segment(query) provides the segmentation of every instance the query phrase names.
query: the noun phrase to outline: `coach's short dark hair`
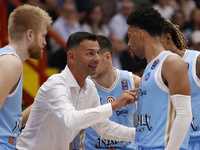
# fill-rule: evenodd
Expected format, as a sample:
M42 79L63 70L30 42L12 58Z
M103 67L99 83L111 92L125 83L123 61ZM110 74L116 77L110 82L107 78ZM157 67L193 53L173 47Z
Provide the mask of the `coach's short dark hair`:
M132 11L129 15L127 19L127 24L131 26L138 27L138 28L146 30L152 37L157 36L161 36L163 24L164 24L164 19L159 12L152 7L148 6L144 6L146 7L141 7L136 10L137 11Z
M76 46L80 46L79 45L82 41L87 40L97 41L97 36L93 34L86 32L77 32L72 34L71 34L69 38L68 39L66 47L66 52L67 52L71 49Z
M112 56L113 52L113 46L111 42L107 37L100 35L98 35L97 38L98 44L99 42L100 50L100 54L102 54L106 52L109 52Z

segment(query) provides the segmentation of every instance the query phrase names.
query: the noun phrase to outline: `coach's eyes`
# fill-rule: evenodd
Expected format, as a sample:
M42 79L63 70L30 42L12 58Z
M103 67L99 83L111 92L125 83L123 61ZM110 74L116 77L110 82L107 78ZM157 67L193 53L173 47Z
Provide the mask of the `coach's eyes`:
M86 54L91 55L92 55L92 52L89 52Z

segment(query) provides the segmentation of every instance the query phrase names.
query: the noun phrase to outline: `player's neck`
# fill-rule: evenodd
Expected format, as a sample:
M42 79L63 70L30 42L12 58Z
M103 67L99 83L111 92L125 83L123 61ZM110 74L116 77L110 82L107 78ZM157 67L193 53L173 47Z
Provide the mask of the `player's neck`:
M101 78L95 79L96 82L103 87L108 88L110 88L112 86L116 79L117 75L117 70L113 68L109 69L109 71Z
M165 50L162 45L159 41L150 41L150 43L145 46L145 57L147 61L147 65L148 64L154 59L162 52L165 51Z
M185 50L181 50L177 48L177 51L175 53L179 55L181 57L183 57L185 53Z
M23 62L29 58L29 55L28 50L25 44L22 43L24 42L9 42L8 46L12 47L12 48L17 54L20 58L22 62Z

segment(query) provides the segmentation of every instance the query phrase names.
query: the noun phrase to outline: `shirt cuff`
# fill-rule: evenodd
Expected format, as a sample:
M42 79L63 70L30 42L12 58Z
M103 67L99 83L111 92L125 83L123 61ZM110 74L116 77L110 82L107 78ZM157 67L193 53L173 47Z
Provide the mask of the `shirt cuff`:
M107 118L111 117L113 113L111 103L110 103L103 105L99 107L99 111L101 115L101 118Z

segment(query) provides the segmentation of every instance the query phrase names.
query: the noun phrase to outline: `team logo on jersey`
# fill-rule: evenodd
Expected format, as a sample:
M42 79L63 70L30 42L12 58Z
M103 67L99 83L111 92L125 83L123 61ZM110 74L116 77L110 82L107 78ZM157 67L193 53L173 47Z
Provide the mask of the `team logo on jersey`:
M110 103L116 100L115 99L115 98L111 96L109 96L108 98L107 96L106 103Z
M188 70L189 70L189 63L186 62Z
M149 71L145 77L145 81L147 81L148 80L150 76L150 72Z
M137 119L136 130L138 132L142 132L146 129L140 127L144 126L147 126L148 130L151 131L153 127L150 125L150 118L152 117L147 114L144 115L137 115Z
M143 86L141 90L139 92L138 90L138 95L142 97L145 97L147 93L146 87Z
M155 60L151 68L152 69L154 69L160 61L159 60L158 58L157 60Z
M198 131L199 130L199 126L195 126L194 123L194 116L193 119L191 123L192 128L194 131Z
M122 88L123 90L127 90L128 88L128 84L127 80L123 79L122 78L121 85L122 83Z

